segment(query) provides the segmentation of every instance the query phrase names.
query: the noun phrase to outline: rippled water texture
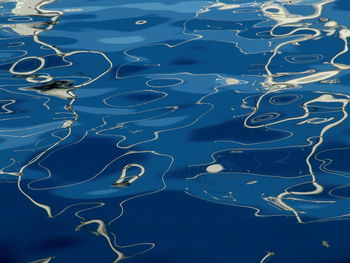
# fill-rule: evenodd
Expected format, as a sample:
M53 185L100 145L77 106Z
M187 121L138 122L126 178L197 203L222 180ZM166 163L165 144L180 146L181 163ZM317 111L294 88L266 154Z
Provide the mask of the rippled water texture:
M350 262L349 242L350 238L350 119L348 115L350 96L350 64L348 51L350 4L349 0L294 0L254 1L244 0L213 2L194 0L115 0L0 0L0 184L1 198L0 263L68 263L72 262L131 263L265 263L340 263Z

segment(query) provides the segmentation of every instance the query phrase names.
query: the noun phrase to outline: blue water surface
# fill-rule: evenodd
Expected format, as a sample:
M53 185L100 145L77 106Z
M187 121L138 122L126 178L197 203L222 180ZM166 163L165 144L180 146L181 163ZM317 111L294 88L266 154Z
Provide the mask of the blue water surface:
M348 115L350 96L349 14L350 2L346 0L226 0L222 1L176 0L61 0L2 0L0 4L0 178L1 195L0 263L68 263L72 262L131 263L266 263L341 263L350 262L349 242L350 232L350 119Z

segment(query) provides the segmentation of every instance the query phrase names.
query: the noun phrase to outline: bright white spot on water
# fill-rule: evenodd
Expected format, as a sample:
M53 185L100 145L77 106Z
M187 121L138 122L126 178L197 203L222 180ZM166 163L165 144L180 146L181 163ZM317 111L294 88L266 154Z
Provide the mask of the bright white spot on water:
M337 22L335 21L330 21L325 23L325 27L333 27L337 26Z
M222 165L218 164L215 164L211 165L206 168L207 172L212 173L217 173L223 170L224 169Z
M137 25L142 25L147 23L147 21L145 20L139 20L134 23Z

